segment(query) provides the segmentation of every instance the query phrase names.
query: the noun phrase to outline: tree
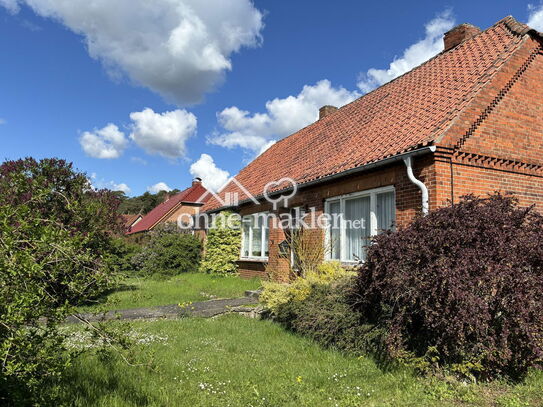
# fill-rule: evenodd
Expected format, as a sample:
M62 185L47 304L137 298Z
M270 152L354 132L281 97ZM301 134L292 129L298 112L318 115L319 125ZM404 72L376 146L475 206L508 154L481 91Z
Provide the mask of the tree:
M0 167L0 357L0 405L40 404L53 395L45 388L53 388L71 358L64 345L64 338L57 325L73 312L73 306L101 293L113 283L107 263L111 237L120 227L117 211L118 200L107 190L93 191L85 174L74 170L71 163L57 159L44 159L40 161L28 158L4 162Z

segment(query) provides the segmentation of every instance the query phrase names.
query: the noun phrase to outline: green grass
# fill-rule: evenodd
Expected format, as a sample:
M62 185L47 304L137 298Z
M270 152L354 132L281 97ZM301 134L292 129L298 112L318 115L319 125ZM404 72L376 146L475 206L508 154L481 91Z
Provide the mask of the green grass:
M244 280L237 276L229 276L213 275L202 273L186 273L167 280L157 280L141 278L128 278L122 281L118 289L99 299L97 304L81 307L81 311L91 311L100 308L115 310L175 304L188 302L203 301L216 298L231 298L243 296L245 290L252 290L260 287L260 279Z
M349 357L334 351L323 349L309 340L292 334L270 321L251 320L240 316L231 315L215 319L200 319L192 318L174 321L136 322L131 324L131 329L138 332L138 338L159 339L146 345L139 345L130 353L139 355L140 362L153 362L144 366L129 366L117 356L103 357L96 355L82 356L72 368L65 396L71 406L151 406L224 407L267 406L272 407L383 406L542 406L543 373L533 372L523 384L514 386L503 383L484 385L465 385L452 380L442 380L416 377L407 370L382 371L371 359Z

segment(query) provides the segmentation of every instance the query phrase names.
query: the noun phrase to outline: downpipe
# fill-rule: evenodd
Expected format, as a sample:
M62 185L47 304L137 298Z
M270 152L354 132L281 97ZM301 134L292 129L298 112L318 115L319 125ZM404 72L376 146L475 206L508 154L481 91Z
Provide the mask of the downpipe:
M428 189L425 184L414 176L413 171L413 156L406 156L403 160L407 168L407 173L409 180L419 188L422 194L422 212L423 216L427 215L429 211L429 194ZM431 145L430 150L433 152L435 152L436 147Z

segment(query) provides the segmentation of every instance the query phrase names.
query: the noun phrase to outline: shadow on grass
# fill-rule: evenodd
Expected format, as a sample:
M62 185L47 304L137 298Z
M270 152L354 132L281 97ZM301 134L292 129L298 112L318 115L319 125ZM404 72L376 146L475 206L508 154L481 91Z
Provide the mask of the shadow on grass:
M144 393L140 387L136 386L137 383L127 378L120 375L118 370L111 361L104 360L99 360L94 369L88 369L82 370L80 366L72 368L64 381L62 401L65 405L76 406L89 406L102 405L101 401L114 399L119 399L128 405L145 406L156 405L157 401L154 397Z
M119 292L136 291L140 288L137 285L133 284L120 283L114 287L103 292L98 296L81 303L80 306L94 306L104 304L108 302L108 298L111 294Z

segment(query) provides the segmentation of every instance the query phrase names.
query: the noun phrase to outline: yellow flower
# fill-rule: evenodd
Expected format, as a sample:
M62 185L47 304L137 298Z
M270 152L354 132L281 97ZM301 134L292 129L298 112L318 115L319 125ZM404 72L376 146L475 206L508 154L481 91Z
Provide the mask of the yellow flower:
M298 376L296 379L296 380L298 383L302 383L303 380L301 376Z

